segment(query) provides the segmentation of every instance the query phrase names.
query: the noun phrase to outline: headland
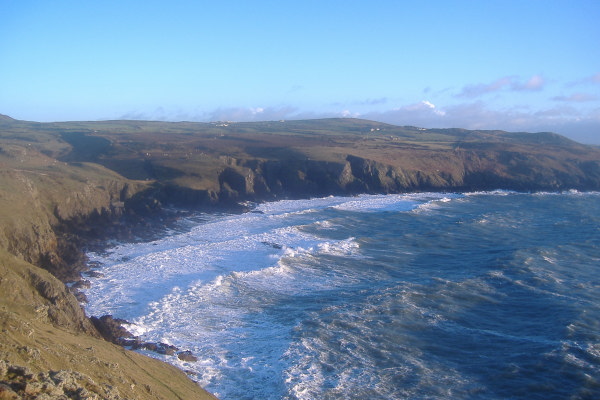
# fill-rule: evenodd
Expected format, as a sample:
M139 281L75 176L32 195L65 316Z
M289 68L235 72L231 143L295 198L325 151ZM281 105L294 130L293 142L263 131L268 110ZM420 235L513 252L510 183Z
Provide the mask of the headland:
M355 119L336 119L242 123L220 122L215 123L124 121L39 123L0 117L0 328L0 393L9 396L42 394L76 396L93 395L113 399L213 399L178 369L107 342L82 310L76 289L85 283L80 274L86 267L83 250L97 240L113 237L126 239L168 223L173 214L164 209L245 211L247 202L361 193L396 193L422 191L469 191L499 189L527 191L600 190L600 148L574 142L554 133L519 133L409 127Z

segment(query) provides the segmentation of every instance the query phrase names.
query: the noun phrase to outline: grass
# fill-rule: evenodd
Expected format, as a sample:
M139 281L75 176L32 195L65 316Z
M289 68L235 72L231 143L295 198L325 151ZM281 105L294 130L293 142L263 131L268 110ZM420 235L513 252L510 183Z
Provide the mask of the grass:
M565 188L600 189L600 147L585 146L551 133L537 134L402 127L356 119L334 119L237 123L216 123L125 121L40 123L13 120L0 115L0 329L0 357L40 372L52 369L73 369L84 373L100 384L117 387L123 397L135 399L211 399L179 370L115 346L77 328L76 312L69 314L67 307L74 299L56 279L33 265L42 259L59 258L56 230L60 220L79 219L108 210L114 202L123 202L125 189L129 198L156 184L169 188L189 201L216 201L235 192L242 193L233 201L249 199L254 189L284 197L297 189L292 195L307 196L306 188L317 187L320 195L343 192L342 180L361 189L360 177L347 176L347 171L357 167L356 175L371 174L385 183L373 190L387 191L410 190L452 190L466 187L470 174L477 189L497 183L526 190ZM53 306L60 320L49 321L47 310ZM40 287L53 290L55 301L40 292ZM255 188L244 187L253 179L261 184ZM272 189L267 187L266 168L271 176ZM314 181L303 182L309 174ZM31 276L37 277L37 285L32 283Z
M101 387L108 385L117 389L122 398L135 399L216 399L193 382L181 371L171 366L130 351L88 334L65 329L55 325L47 317L47 309L53 306L52 301L44 298L31 289L30 274L40 275L49 285L54 285L57 291L67 295L63 285L48 273L17 258L0 249L0 293L0 328L2 332L0 343L0 358L14 365L27 366L33 373L62 370L77 371L86 375L99 385L96 393L102 394Z

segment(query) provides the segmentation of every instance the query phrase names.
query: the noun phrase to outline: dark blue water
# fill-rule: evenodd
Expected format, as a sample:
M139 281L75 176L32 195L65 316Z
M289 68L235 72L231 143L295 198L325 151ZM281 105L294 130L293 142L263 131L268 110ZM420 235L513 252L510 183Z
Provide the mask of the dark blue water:
M164 359L192 372L192 377L224 399L600 399L600 193L526 194L498 192L461 195L418 194L403 196L367 196L272 203L259 206L258 213L213 217L184 234L176 234L152 243L120 246L103 255L91 255L102 264L103 277L93 281L88 309L91 314L111 313L134 322L131 329L150 340L161 340L195 352L200 361L186 364L173 357Z

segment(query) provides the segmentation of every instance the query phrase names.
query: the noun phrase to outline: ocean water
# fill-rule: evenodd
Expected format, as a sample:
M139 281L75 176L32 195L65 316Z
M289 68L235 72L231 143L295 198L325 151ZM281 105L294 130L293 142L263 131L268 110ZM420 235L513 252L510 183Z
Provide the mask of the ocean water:
M500 191L462 194L369 195L274 202L258 205L253 212L240 215L196 215L181 222L182 228L152 242L117 244L100 253L89 253L96 274L86 292L88 315L109 314L132 322L127 328L147 341L165 342L193 352L198 362L184 362L173 356L145 353L178 366L222 400L267 399L600 399L600 193L547 193L529 194Z

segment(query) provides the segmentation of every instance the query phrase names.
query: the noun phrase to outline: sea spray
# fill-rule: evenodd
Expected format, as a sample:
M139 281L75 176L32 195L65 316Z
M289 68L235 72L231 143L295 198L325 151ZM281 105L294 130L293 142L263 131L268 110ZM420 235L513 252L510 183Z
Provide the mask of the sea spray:
M199 360L192 362L147 352L187 370L193 378L224 400L230 399L489 398L595 398L600 394L600 303L600 193L547 193L483 192L466 194L438 194L372 195L284 201L258 205L253 212L240 215L205 215L195 227L152 242L132 244L122 243L101 254L90 254L101 275L89 279L87 312L92 315L112 314L132 322L130 329L147 341L164 342L192 352Z

